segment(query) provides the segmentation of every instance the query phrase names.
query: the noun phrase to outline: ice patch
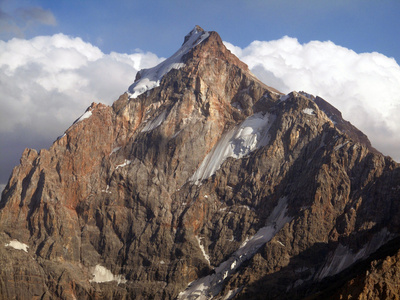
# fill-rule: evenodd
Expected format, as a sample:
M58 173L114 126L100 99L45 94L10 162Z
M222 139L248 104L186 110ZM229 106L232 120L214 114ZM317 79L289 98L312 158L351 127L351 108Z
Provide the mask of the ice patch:
M11 247L17 250L22 250L26 252L28 252L28 250L26 250L30 247L28 245L20 242L16 240L14 240L10 241L11 242L5 244L6 247Z
M126 283L128 281L121 275L112 275L111 271L100 265L96 265L92 273L94 277L90 282L100 283L113 281L117 281L118 284L122 283Z
M181 134L182 130L182 129L178 131L170 138L172 139L178 136L180 132Z
M286 94L288 95L284 95L280 96L280 101L285 101L290 98L290 94Z
M140 131L143 132L147 132L152 130L156 128L161 125L164 120L165 120L167 115L166 110L164 110L163 112L154 119L146 124L144 128Z
M347 142L340 144L334 148L335 151L339 150L341 148L348 143L349 143L349 141L345 141Z
M319 273L318 278L320 279L337 274L351 265L355 262L364 257L366 248L365 247L358 251L359 252L354 253L347 247L339 244L330 260Z
M268 130L275 119L275 116L267 113L264 115L257 113L247 118L243 123L224 134L214 147L207 155L196 171L189 180L190 181L198 184L203 180L208 178L214 174L228 157L232 157L238 159L243 157L255 150L268 144L269 140Z
M121 149L121 147L115 147L115 149L114 147L109 155L110 156L114 153L115 153Z
M314 115L315 114L313 109L309 108L306 108L302 110L303 112L304 113L310 115Z
M163 76L173 69L177 69L181 68L185 65L182 60L183 56L189 52L193 48L205 40L209 36L209 32L199 31L196 26L191 32L189 38L182 46L178 51L169 58L165 60L158 65L152 68L148 69L144 69L139 72L140 79L138 80L129 87L128 92L131 98L135 98L147 91L148 91L160 85L160 82Z
M221 291L223 285L223 281L236 271L243 262L251 258L257 252L260 247L272 239L273 237L291 218L286 216L287 208L287 199L283 196L279 201L267 220L268 225L262 228L236 251L227 260L223 262L215 269L215 273L199 279L189 284L185 291L184 291L179 294L177 299L210 299Z
M371 240L365 244L363 248L356 252L354 252L345 245L339 244L335 250L328 258L323 267L321 268L316 277L320 280L326 277L335 275L339 273L347 268L359 260L367 257L374 252L394 236L388 232L387 228L383 228L379 233L375 234Z

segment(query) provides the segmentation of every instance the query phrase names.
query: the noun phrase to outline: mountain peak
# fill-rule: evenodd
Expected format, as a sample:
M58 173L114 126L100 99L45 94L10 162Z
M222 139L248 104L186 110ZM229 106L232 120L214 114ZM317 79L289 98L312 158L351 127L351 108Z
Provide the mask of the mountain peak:
M360 132L343 120L340 112L321 98L302 92L280 93L259 81L240 60L225 47L218 33L205 31L197 26L185 37L184 43L176 53L154 68L141 71L129 92L124 94L110 106L95 103L46 151L25 150L20 165L15 167L0 199L0 298L90 299L95 297L126 299L199 299L256 298L260 295L272 299L350 298L349 289L362 290L364 277L378 293L382 283L394 288L391 293L377 294L379 299L398 294L400 268L392 269L392 261L400 267L400 200L400 165L367 148Z
M184 41L182 45L183 46L191 37L195 35L196 36L198 36L200 34L204 34L205 32L205 30L198 25L196 25L193 29L192 31L191 31L185 36Z
M206 31L197 25L185 36L183 45L171 56L153 68L143 69L138 72L134 83L129 87L127 92L130 98L136 98L140 95L160 85L162 79L167 73L173 69L180 69L188 65L189 61L193 59L197 61L205 59L217 59L228 62L229 64L234 65L246 72L250 73L247 65L241 61L225 47L221 38L217 32L213 31ZM196 62L192 65L198 65Z
M160 82L163 76L173 69L179 69L185 65L183 57L193 48L204 41L209 36L209 32L204 31L200 26L196 26L190 33L185 36L184 42L180 49L176 52L170 57L159 64L153 68L140 70L137 75L134 83L130 86L128 90L128 94L130 94L130 98L135 98L147 91L152 89L160 85Z

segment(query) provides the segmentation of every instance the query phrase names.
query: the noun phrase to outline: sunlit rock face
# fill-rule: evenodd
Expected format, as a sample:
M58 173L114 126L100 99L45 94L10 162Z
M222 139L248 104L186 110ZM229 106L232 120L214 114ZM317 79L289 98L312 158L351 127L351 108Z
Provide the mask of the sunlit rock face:
M372 281L381 278L396 266L396 251L385 268L373 267L374 276L359 277L356 265L361 261L377 262L385 249L399 249L391 245L399 232L400 173L398 164L372 148L366 136L342 118L340 112L324 100L300 91L286 95L258 81L246 66L225 48L218 34L196 27L185 37L183 45L173 56L154 68L141 71L135 83L111 106L95 103L47 150L36 151L28 148L23 154L20 165L15 167L0 202L0 296L4 298L83 299L87 298L174 299L291 298L317 297L331 288L328 282L334 282L337 295L355 295L361 286L371 290L372 295L380 295Z

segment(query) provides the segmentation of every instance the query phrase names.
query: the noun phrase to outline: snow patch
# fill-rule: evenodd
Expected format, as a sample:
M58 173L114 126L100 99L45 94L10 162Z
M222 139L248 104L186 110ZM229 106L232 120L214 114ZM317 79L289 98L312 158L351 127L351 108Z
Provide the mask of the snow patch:
M244 288L242 287L238 287L240 288L237 288L233 290L229 290L227 294L221 299L223 300L228 300L233 299L236 295L238 293Z
M203 239L198 237L199 236L195 236L196 240L197 240L202 253L204 257L207 261L210 266L210 263L209 256L205 251L204 247L201 243L201 239Z
M119 168L125 167L126 166L130 164L131 164L131 160L129 160L125 159L123 164L118 165L116 166L116 170Z
M302 110L303 112L304 113L310 115L314 115L315 113L313 109L309 108L306 108Z
M232 106L240 111L244 110L243 109L240 103L238 102L234 102L233 104L232 102Z
M215 270L215 273L198 279L187 286L186 290L185 290L179 294L177 299L209 299L218 294L221 290L223 285L223 281L236 271L243 262L251 258L257 252L260 247L272 239L273 237L291 218L286 216L287 208L287 200L285 196L279 200L277 205L270 215L267 221L267 226L260 229L258 231L254 236L249 239L225 261L220 264Z
M249 117L240 125L235 127L223 135L211 151L207 155L196 171L189 180L197 184L213 175L220 167L227 158L232 157L238 159L243 157L255 150L268 144L269 140L268 130L275 119L275 116L267 113L264 115L260 112Z
M106 190L101 190L101 192L111 194L111 191L109 191L109 185L107 185Z
M66 136L66 133L65 133L62 135L57 137L57 141L61 139Z
M299 94L300 94L311 100L313 100L316 98L314 96L310 94L303 91L300 91Z
M26 244L22 243L17 240L14 240L10 241L11 242L5 244L6 247L11 247L17 250L22 250L26 252L29 252L26 250L30 247Z
M140 79L138 80L129 87L128 92L131 98L136 98L140 95L160 85L160 82L163 76L173 69L179 69L186 65L183 62L183 56L189 52L193 48L205 40L209 36L209 32L198 31L197 27L191 31L188 39L182 46L178 51L169 58L165 60L158 65L152 68L139 71Z
M91 116L92 116L92 111L90 110L88 110L83 114L75 121L74 122L73 124L75 124L88 118Z
M282 243L282 242L278 240L277 243L284 247L286 246Z
M237 207L239 208L243 208L247 210L248 211L255 210L246 205L241 205Z
M249 239L247 236L245 240L244 240L239 248L241 248L245 247L249 240Z
M126 283L128 281L121 275L113 275L111 271L100 265L96 265L93 271L92 270L92 274L94 277L90 282L100 283L113 281L117 281L118 284L122 283Z

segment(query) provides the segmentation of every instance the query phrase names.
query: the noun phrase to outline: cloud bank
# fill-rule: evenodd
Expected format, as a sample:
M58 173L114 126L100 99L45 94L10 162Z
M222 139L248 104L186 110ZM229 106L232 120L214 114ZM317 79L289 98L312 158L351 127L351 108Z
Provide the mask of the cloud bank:
M4 184L7 180L13 166L18 163L21 153L26 147L33 148L46 148L71 125L74 120L79 117L92 102L99 102L111 104L123 93L134 80L137 71L158 64L162 59L151 53L146 53L139 51L133 54L125 54L115 53L105 54L98 48L78 38L71 37L61 34L50 36L41 36L28 40L15 38L7 42L0 41L0 152L0 184Z
M18 162L24 148L46 148L78 118L93 101L111 104L133 83L137 70L154 66L163 60L152 53L138 51L134 54L104 53L98 48L78 38L58 34L51 36L41 36L30 39L13 39L7 42L0 41L0 190L5 184L12 169ZM351 50L338 46L331 42L321 42L313 41L302 45L294 38L284 37L278 40L268 42L256 41L242 49L226 43L227 47L242 60L247 63L254 74L267 84L285 93L295 90L302 90L315 95L319 95L342 111L343 116L367 134L377 149L399 161L400 156L400 67L394 60L378 53L366 53L358 54Z
M329 41L324 42L314 41L304 44L300 44L297 39L286 36L278 40L270 41L255 41L243 49L228 43L224 44L237 56L246 63L254 74L265 83L285 93L295 90L307 92L322 97L341 111L344 117L365 133L370 139L374 147L386 155L392 156L395 160L400 161L400 67L393 58L389 58L379 53L363 53L359 54L349 49L337 45Z

